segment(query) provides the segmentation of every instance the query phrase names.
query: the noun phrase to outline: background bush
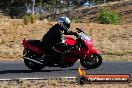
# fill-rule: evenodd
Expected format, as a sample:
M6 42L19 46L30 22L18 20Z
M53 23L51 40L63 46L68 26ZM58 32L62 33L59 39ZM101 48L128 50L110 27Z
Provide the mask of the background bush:
M118 13L107 8L102 8L97 15L98 17L99 22L103 24L118 24L120 20Z
M31 17L31 22L32 24L35 23L37 18L35 18L37 17L33 15L29 16Z
M23 15L24 24L26 25L30 23L30 16L26 15L24 17Z
M30 14L27 14L23 16L25 26L26 25L30 23L32 23L32 24L36 22L36 17L35 16Z

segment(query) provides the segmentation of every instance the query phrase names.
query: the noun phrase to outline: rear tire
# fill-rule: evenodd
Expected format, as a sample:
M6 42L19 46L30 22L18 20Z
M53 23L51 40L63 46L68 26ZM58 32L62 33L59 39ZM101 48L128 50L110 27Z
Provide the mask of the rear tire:
M31 61L26 59L24 59L24 62L26 66L30 69L34 71L39 71L44 68L44 66Z
M80 59L80 61L81 65L87 69L94 69L99 67L102 63L102 56L98 54L91 54L90 58L88 57L87 57L84 59Z
M31 51L31 50L24 48L23 53L23 57L25 65L30 69L34 71L39 71L45 67L44 65L36 63L25 58L30 58L35 60L37 57L33 57L34 55ZM35 56L37 56L36 54Z

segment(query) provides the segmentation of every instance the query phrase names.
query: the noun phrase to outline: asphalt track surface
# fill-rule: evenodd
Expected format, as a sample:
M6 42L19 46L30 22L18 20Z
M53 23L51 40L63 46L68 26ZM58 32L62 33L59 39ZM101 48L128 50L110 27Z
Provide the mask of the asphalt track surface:
M74 66L67 68L51 67L45 67L42 71L34 72L28 69L23 62L0 62L0 79L11 79L28 78L41 78L58 77L74 77L78 76L78 67L81 66L79 62L76 62L74 65ZM85 70L87 74L128 74L132 75L132 62L103 62L101 66L100 67L96 69L89 70L83 69Z

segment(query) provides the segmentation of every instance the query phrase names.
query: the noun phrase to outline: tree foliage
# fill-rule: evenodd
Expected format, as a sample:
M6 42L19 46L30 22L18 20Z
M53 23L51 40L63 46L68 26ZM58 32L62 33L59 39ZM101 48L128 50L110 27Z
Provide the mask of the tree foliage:
M69 6L75 7L79 8L77 7L82 6L83 3L87 1L98 3L102 3L104 0L39 0L35 0L35 6L41 6L47 9L48 10L55 8L67 8ZM32 5L32 0L0 0L0 10L1 10L6 13L12 16L18 16L24 13L25 10L27 5L33 6ZM115 0L105 0L106 1L117 1ZM64 2L62 3L61 1L62 1ZM49 8L51 9L48 9Z

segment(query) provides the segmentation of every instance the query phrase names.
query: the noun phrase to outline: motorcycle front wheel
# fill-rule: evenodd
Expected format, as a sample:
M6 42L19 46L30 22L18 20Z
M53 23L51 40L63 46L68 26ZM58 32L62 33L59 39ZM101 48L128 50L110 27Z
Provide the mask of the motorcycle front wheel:
M81 65L87 69L94 69L99 67L102 63L102 56L98 54L91 54L88 58L88 56L83 59L80 59L80 61Z

